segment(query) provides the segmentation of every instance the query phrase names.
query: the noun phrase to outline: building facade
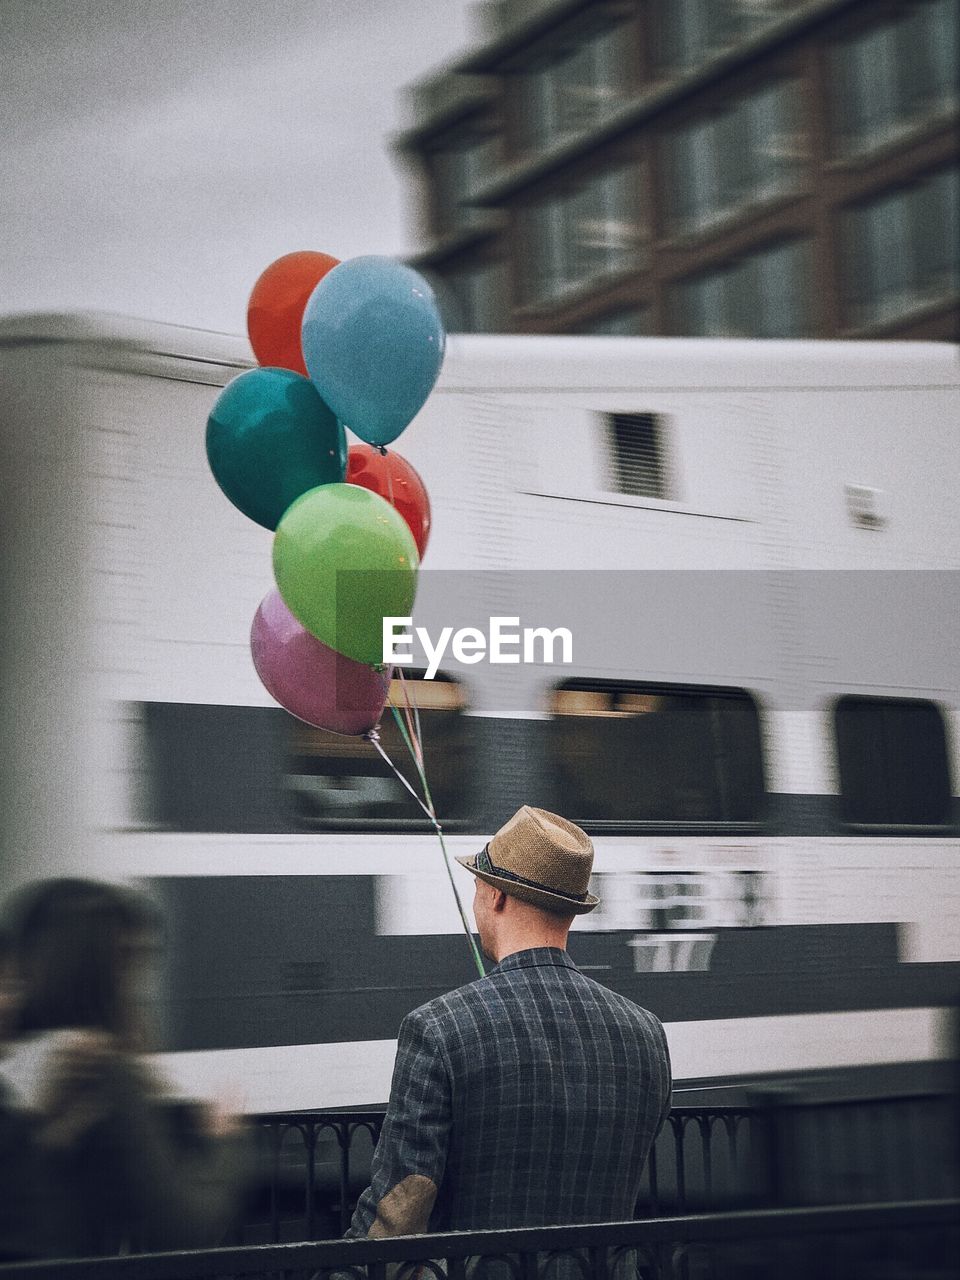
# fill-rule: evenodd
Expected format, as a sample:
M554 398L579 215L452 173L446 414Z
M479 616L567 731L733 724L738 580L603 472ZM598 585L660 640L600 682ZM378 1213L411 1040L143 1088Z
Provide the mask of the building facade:
M436 282L452 328L473 331L780 337L874 337L957 340L960 335L960 161L958 157L958 0L488 0L482 11L487 36L448 71L412 87L412 126L395 144L416 178L426 246L413 262Z

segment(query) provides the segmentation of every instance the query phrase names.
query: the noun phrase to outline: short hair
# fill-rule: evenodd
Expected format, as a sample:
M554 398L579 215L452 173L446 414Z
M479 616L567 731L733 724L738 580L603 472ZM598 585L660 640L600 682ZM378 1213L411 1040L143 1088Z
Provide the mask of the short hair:
M24 989L15 1029L22 1034L67 1027L105 1030L125 1038L134 1036L134 1012L129 1006L122 979L126 961L124 950L132 935L160 933L160 917L143 896L123 887L78 878L48 880L29 886L14 899L10 915L10 935L15 962Z

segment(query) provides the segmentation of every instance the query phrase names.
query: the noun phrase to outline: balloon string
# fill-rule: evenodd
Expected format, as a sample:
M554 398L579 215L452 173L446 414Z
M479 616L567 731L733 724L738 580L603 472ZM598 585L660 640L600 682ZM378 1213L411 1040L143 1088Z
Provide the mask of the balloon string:
M416 732L410 710L410 704L405 678L401 675L399 680L404 697L404 714L406 722L408 736L413 745L412 753L423 786L425 782L425 767L421 741L418 733ZM428 788L424 785L425 795Z
M431 819L436 825L437 821L435 810L430 793L420 755L418 755L418 744L414 744L410 733L400 717L399 710L391 704L391 710L399 729L401 737L412 757L426 798L427 812L431 815Z
M375 748L382 758L430 820L434 822L435 820L429 809L420 798L408 780L397 767L381 745L377 731L373 729L363 735Z
M413 712L416 728L415 740L418 748L421 765L423 764L421 726L418 706L416 700L415 691L409 688L401 668L398 668L400 680L408 713L412 702ZM409 713L408 715L408 726L409 724Z
M407 732L412 738L414 735L412 721L406 706L404 706L404 715L406 720ZM422 756L418 755L415 760L418 766L419 773L419 767L422 763ZM401 688L405 690L402 675L400 678Z
M397 671L404 699L404 708L408 731L416 749L416 760L418 764L418 771L423 775L424 763L418 711L416 717L416 732L411 715L411 701L406 680L401 669L398 666Z
M410 737L405 730L397 708L391 704L391 709L403 739L415 763L425 795L431 818L439 838L445 866L450 884L473 957L480 976L484 976L485 972L480 954L469 926L454 878L441 826L437 818L435 808L423 764L422 747L418 741L415 749Z
M422 809L428 814L439 839L446 872L473 959L479 975L485 977L485 969L464 909L452 872L452 868L441 825L438 819L424 768L421 763L422 751L419 758L397 708L391 702L390 707L402 738L410 753L418 772L427 803L423 804L419 798L415 796ZM378 738L373 738L374 745L399 776L403 777L383 750ZM402 778L408 789L412 791L405 778Z

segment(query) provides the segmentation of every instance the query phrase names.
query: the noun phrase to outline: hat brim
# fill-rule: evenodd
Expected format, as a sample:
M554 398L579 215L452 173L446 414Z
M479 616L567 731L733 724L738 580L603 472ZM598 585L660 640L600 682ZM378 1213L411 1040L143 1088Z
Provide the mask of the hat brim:
M599 905L599 898L589 892L583 902L558 894L478 869L476 865L476 855L456 856L455 861L480 879L507 894L527 903L560 915L576 915L588 913Z

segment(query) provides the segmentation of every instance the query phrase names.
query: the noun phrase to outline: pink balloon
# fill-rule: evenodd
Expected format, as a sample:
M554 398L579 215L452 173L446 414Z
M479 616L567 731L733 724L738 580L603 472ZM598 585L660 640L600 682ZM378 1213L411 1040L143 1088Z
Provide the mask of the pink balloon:
M361 735L378 724L389 690L393 668L379 672L332 650L304 629L285 605L278 591L273 590L262 601L253 620L251 631L251 650L254 664L262 683L273 698L291 714L313 726L346 735Z

